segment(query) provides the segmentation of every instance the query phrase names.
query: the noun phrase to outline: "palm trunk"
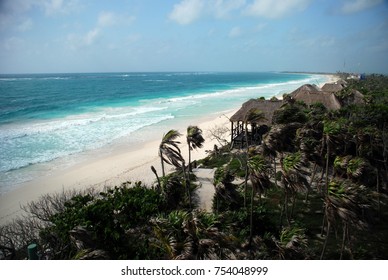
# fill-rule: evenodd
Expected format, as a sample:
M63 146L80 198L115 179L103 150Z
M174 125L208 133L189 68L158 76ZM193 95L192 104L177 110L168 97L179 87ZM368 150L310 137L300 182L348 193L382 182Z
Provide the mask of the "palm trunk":
M324 210L324 214L322 222L321 235L322 236L323 236L325 225L326 219L327 213L326 215L327 211L327 207L325 204Z
M327 145L326 162L325 179L325 188L326 188L325 192L327 195L328 191L328 179L329 165L330 149L330 141L329 136L325 136L327 137Z
M247 185L249 173L248 165L249 155L248 135L247 127L248 129L247 123L245 123L245 133L246 151L246 165L245 172L244 189L244 207L246 207L247 193Z
M190 173L192 171L191 162L191 149L189 141L188 144L188 151L189 149L188 154L188 169Z
M295 192L292 196L292 206L291 211L290 218L292 218L294 214L294 212L296 201L296 194Z
M279 218L280 223L279 227L282 228L283 224L283 217L285 209L284 209L285 207L284 202L281 206L280 219Z
M379 181L380 183L379 175L380 177L378 168L376 168L376 173L377 177L376 186L377 195L378 205L378 216L380 221L381 215L381 208L380 195L379 191L380 193L380 188L379 183L380 185Z
M162 151L160 150L159 149L159 153L161 160L162 174L163 177L165 177L165 172L164 163L162 155Z
M322 251L320 258L322 261L326 248L328 239L330 231L330 222L328 222L328 227L326 236Z
M249 175L248 172L249 171L248 168L248 155L247 157L245 170L244 187L244 208L246 208L247 195L247 191L248 175Z
M254 195L254 188L252 187L251 195L251 199L250 216L250 230L249 243L249 247L251 247L253 238L253 217Z
M343 254L345 247L346 238L347 234L347 225L348 224L344 223L343 228L343 234L342 243L340 255L340 260L342 260Z
M155 175L157 179L158 187L158 193L161 193L162 188L161 185L160 179L155 168L153 167L155 166L151 166L151 169L152 171Z
M184 161L182 164L182 169L184 177L186 187L186 191L189 199L189 204L191 210L192 208L191 192L190 190L190 181L186 173Z
M288 193L289 192L285 191L285 197L284 204L285 214L287 221L288 225L290 225L290 220L288 208Z
M314 180L317 168L317 164L316 162L314 163L313 172L310 179L310 187L311 187ZM310 190L310 188L308 188L306 194L305 199L305 203L307 203L308 198Z
M278 187L277 182L277 176L276 161L276 156L273 157L274 167L274 175L275 173L274 178L275 185L276 189Z

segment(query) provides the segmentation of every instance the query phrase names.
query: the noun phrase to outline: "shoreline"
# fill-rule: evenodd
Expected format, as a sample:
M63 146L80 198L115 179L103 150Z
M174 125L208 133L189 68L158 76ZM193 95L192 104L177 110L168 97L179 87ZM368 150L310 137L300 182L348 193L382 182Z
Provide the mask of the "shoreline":
M206 150L213 150L215 144L220 145L216 140L210 140L209 130L217 126L225 126L229 128L230 124L229 119L240 107L229 110L216 112L198 119L182 120L176 120L175 126L160 126L158 130L148 130L146 134L146 140L133 144L128 144L123 140L111 146L87 152L77 158L76 163L69 166L59 164L57 169L49 171L46 175L18 185L13 189L0 196L0 225L4 224L24 213L20 206L39 199L42 195L75 189L79 190L91 188L101 190L105 187L112 187L121 185L121 183L129 181L133 182L140 181L149 186L153 184L156 179L150 168L154 166L158 173L161 174L161 165L158 153L158 147L164 133L171 129L176 129L182 134L180 146L184 158L188 159L188 150L185 137L186 129L189 125L196 125L202 130L205 141L203 148L192 151L192 161L206 157ZM326 75L327 79L317 86L338 80L337 75ZM174 168L166 165L166 174Z
M130 147L121 144L116 147L109 153L98 155L98 150L92 152L98 156L94 157L90 156L70 167L58 169L49 174L22 184L0 196L0 225L5 224L24 213L20 206L26 205L30 202L38 199L43 195L50 193L56 193L68 190L79 190L91 188L102 190L106 187L110 187L119 186L121 183L129 181L133 182L140 181L147 185L151 186L156 180L155 176L150 169L153 165L159 174L162 174L161 167L160 158L158 154L158 146L163 136L169 129L157 135L155 134L155 139L150 139L143 143L139 143ZM206 150L213 150L214 145L219 143L215 140L211 140L209 136L209 130L217 126L229 125L229 118L237 110L231 110L227 112L220 112L215 116L201 118L198 123L187 123L186 127L179 126L169 128L177 130L183 135L177 140L181 142L180 147L184 158L188 159L188 151L185 138L186 128L190 125L196 125L203 130L203 134L205 141L203 148L192 151L192 160L198 160L206 157ZM166 173L172 171L173 167L166 165Z

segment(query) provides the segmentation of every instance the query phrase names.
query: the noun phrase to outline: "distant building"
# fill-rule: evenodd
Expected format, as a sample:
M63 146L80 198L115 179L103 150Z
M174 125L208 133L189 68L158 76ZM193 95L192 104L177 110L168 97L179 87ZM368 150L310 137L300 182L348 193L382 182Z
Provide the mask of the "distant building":
M336 110L341 108L341 103L333 92L329 92L321 90L318 86L315 85L305 84L291 93L290 96L294 99L298 101L302 101L309 106L316 103L320 103L324 105L327 109L332 110Z

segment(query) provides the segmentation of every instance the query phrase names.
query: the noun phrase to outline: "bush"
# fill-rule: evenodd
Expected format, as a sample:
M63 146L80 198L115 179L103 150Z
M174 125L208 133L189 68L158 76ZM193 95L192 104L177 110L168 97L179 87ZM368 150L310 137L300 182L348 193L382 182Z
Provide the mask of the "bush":
M53 225L41 231L41 240L45 247L52 248L56 254L55 258L66 259L75 257L80 248L74 241L80 241L72 235L79 234L73 229L81 230L86 233L88 242L82 241L88 244L83 244L82 247L104 250L111 259L125 259L148 258L150 253L147 244L147 239L144 235L148 230L148 222L151 217L157 214L166 208L166 204L160 195L155 191L142 186L141 183L137 183L132 187L130 183L125 183L118 187L109 189L105 192L101 192L98 196L86 195L78 195L66 202L64 211L58 213L52 216L50 220Z

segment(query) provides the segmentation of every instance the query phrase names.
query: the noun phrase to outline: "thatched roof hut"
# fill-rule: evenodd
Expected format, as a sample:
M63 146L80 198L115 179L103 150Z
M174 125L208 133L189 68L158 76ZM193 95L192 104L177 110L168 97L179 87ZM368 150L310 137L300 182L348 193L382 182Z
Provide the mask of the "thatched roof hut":
M251 99L243 104L241 108L230 118L231 124L231 142L233 147L236 143L240 143L242 148L245 142L252 143L254 142L259 143L261 140L261 136L265 133L268 126L272 124L272 118L276 110L280 108L283 103L283 100L271 100ZM252 110L257 110L261 111L264 115L265 119L263 120L251 122L245 125L246 115ZM245 132L247 131L248 139L244 139L246 138Z
M333 92L329 92L323 91L315 85L306 84L295 90L290 95L294 100L302 101L308 105L311 105L315 103L322 103L327 109L332 110L336 110L341 108L341 104Z
M353 104L365 104L364 95L360 92L358 90L352 89L351 92L352 97L353 101L352 105Z
M341 91L342 89L346 87L344 84L338 83L327 83L322 87L322 91L331 92L333 93Z
M349 91L345 91L344 93L340 94L340 98L343 106L345 106L353 104L365 104L364 95L360 92L359 91L354 89L350 89Z
M290 93L291 97L293 97L293 98L297 95L301 93L310 92L320 92L322 91L317 85L313 84L305 84L298 88L294 91Z
M280 108L280 106L284 103L283 100L273 100L275 101L269 100L251 99L241 105L243 106L230 118L231 123L232 122L239 122L239 121L243 122L248 112L253 109L257 109L263 112L265 117L265 120L259 122L256 124L261 124L270 125L272 122L272 118L275 111Z

